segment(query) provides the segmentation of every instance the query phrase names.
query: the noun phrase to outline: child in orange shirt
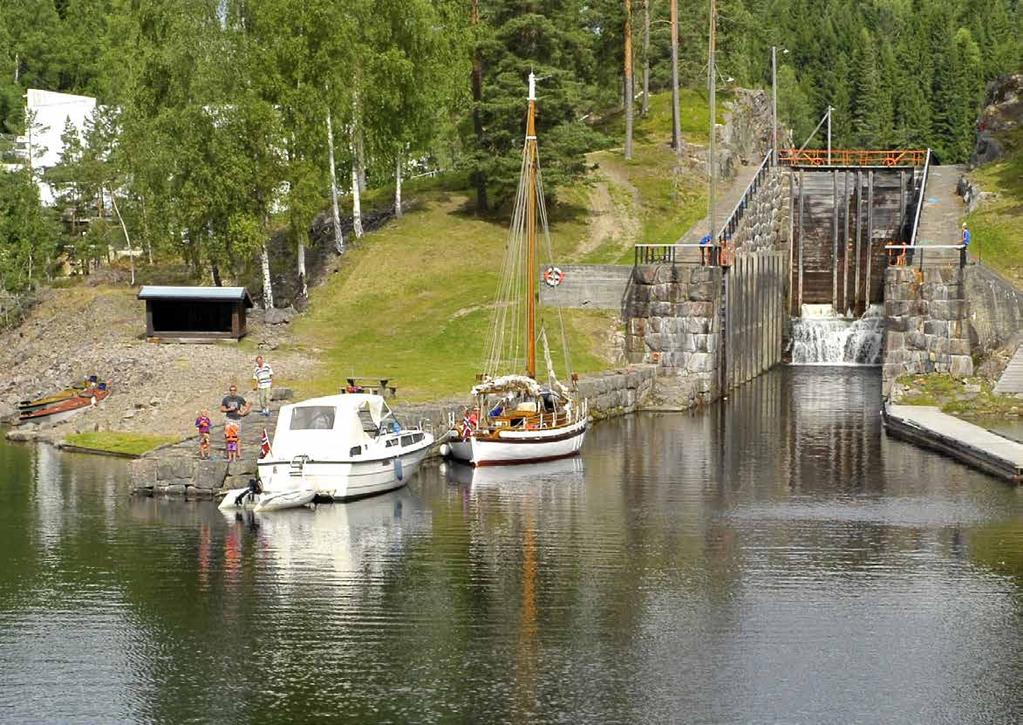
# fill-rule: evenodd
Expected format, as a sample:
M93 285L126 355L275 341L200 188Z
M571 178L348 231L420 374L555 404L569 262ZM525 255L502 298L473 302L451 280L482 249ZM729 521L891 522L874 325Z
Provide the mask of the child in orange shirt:
M240 428L237 422L228 419L225 425L225 437L227 456L227 461L232 461L239 460L240 450Z

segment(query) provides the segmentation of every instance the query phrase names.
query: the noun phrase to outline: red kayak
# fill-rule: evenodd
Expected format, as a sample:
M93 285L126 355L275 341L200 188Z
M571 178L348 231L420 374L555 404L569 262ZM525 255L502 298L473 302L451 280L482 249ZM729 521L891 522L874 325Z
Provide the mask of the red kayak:
M19 422L52 423L61 422L80 412L97 404L109 396L110 390L105 383L100 386L83 390L75 396L40 409L23 412L19 418Z

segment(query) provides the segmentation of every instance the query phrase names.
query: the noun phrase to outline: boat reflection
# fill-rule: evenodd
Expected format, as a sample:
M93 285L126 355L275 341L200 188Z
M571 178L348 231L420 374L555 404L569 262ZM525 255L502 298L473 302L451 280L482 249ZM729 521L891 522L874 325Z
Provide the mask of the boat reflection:
M449 461L441 464L441 470L448 482L452 484L479 487L541 483L581 483L583 479L583 462L581 457L574 456L548 462L502 466L488 466L478 467Z
M431 514L423 502L406 488L342 504L327 504L263 513L250 510L223 510L223 516L238 530L248 529L258 540L256 549L272 563L279 576L287 578L293 573L299 578L311 569L346 575L357 573L364 575L378 574L383 562L399 560L407 537L430 528Z

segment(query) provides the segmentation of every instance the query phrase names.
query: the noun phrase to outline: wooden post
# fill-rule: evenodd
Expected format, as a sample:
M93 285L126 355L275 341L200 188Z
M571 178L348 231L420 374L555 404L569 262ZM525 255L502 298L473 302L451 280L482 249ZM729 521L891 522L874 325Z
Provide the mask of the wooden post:
M874 174L873 170L868 170L868 200L867 223L866 258L866 274L864 302L864 310L871 304L871 264L873 236Z
M787 304L787 310L791 316L793 307L793 300L795 285L793 284L794 264L794 250L795 246L794 225L795 224L794 213L795 180L791 170L788 172L789 188L789 202L788 215L789 219L788 240L788 278L786 282L788 291Z
M843 263L843 284L842 297L843 313L849 310L848 297L848 265L849 243L849 215L850 209L849 186L849 170L843 171L843 194L845 214L844 215L844 226L842 251Z
M624 74L625 128L624 157L627 161L632 158L633 132L633 105L634 99L633 86L631 0L624 0L625 21L624 26Z
M905 170L900 170L900 200L899 207L897 232L893 237L900 242L903 240L903 230L905 226L906 208L906 202L907 182Z
M801 315L803 301L804 283L804 230L803 226L804 214L804 171L801 169L799 173L799 195L798 228L799 245L798 268L798 285L797 308L794 312L795 317Z
M856 236L854 248L855 252L854 281L854 311L859 307L860 289L861 240L862 230L861 218L862 214L862 196L861 192L862 184L861 171L857 169L856 174L855 190L856 206Z
M839 265L838 258L838 173L837 169L832 171L833 191L833 237L832 250L833 254L832 258L833 276L832 305L834 311L839 312L838 293L838 269Z

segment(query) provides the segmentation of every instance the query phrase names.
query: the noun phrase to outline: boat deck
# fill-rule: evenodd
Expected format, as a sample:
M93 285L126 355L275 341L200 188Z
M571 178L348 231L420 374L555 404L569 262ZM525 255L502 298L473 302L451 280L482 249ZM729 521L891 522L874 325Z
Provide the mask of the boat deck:
M886 405L884 413L886 430L894 436L944 453L971 466L1015 483L1023 482L1023 444L997 434L977 425L944 413L937 407L927 406Z

